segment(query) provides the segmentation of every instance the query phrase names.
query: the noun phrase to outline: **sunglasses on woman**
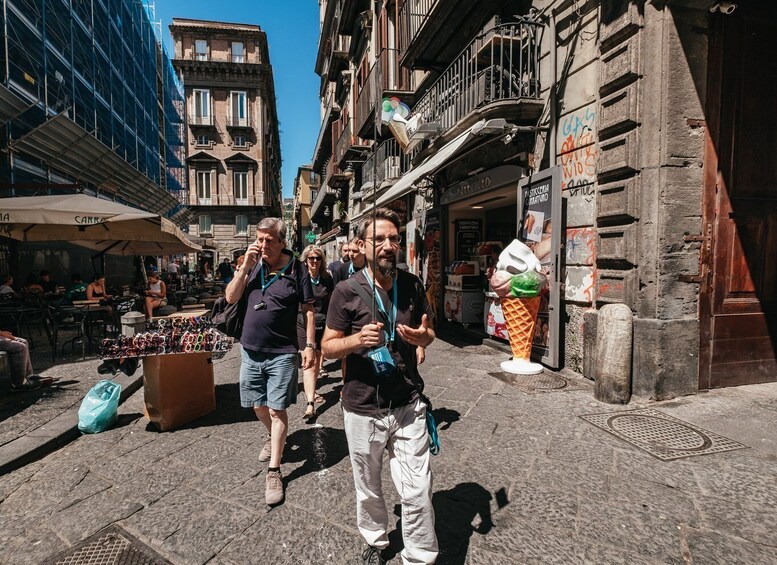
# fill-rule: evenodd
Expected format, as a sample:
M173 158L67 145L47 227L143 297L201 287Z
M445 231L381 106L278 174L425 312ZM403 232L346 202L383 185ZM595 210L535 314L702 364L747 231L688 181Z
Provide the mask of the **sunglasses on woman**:
M316 257L312 256L307 258L308 261L315 261L319 262L323 260L322 259L321 257Z

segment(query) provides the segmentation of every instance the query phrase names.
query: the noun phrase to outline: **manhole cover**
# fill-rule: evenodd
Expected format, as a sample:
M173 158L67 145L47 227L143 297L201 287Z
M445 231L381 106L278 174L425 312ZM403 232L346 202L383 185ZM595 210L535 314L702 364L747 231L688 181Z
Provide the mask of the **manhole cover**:
M56 556L46 561L41 565L172 565L170 561L166 560L149 547L142 543L119 527L114 525L107 527Z
M667 461L688 457L748 448L747 446L673 417L653 409L639 409L629 411L598 414L582 415L581 418L617 437L647 452L660 460Z
M579 390L585 390L588 388L571 379L567 379L558 375L552 373L546 372L534 375L519 375L508 373L503 371L489 373L489 375L514 386L523 392L530 394L545 392L549 392Z

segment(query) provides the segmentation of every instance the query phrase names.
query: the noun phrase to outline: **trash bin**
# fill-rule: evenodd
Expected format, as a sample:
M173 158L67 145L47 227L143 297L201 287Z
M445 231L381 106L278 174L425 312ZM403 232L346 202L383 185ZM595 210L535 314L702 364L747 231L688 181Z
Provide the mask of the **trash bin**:
M146 318L144 314L140 312L129 312L121 316L122 332L122 336L131 337L138 333L145 331L146 323Z

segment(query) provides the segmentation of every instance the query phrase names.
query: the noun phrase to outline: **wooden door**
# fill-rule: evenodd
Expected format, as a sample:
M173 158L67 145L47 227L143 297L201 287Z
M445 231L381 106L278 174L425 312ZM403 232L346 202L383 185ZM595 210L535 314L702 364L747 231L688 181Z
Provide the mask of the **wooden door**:
M701 259L707 276L703 278L700 301L701 342L700 361L700 388L713 388L777 380L777 61L777 8L769 3L741 2L732 15L713 15L709 64L708 101L708 135L705 159L705 239Z

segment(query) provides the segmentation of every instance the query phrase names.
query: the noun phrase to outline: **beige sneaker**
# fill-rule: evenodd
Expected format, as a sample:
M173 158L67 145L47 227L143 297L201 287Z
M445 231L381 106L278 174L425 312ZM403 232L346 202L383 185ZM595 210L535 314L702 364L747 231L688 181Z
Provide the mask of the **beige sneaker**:
M271 456L271 439L268 438L265 444L258 457L258 461L262 462L266 462L270 460Z
M272 506L280 504L284 499L284 490L282 480L282 475L280 471L268 471L266 479L266 485L265 498L267 505Z

